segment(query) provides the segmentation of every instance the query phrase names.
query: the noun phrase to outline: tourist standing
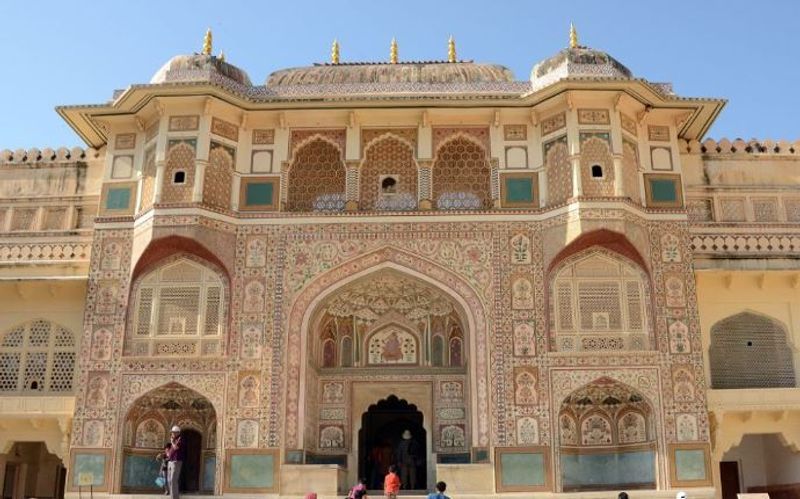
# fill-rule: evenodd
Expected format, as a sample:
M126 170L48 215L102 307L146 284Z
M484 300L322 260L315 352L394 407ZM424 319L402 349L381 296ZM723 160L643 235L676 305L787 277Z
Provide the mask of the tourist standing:
M397 458L400 469L401 481L404 488L411 490L416 487L416 470L418 459L418 446L415 440L413 440L410 430L405 430L402 435L402 440L398 446L397 451Z
M181 430L179 426L173 426L171 429L171 435L170 448L168 452L168 482L170 494L172 499L179 499L179 491L180 475L186 451L180 434Z
M396 472L397 470L396 465L389 465L389 471L384 480L384 494L387 499L397 499L397 495L400 489L400 479Z
M159 463L159 477L161 478L163 485L164 495L169 495L168 472L169 450L171 447L171 443L166 443L164 446L163 451L156 455L156 459Z

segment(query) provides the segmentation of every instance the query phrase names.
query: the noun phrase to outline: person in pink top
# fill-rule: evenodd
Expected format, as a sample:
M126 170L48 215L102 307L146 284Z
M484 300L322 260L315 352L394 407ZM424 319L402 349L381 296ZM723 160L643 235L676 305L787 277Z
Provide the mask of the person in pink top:
M385 478L384 483L384 494L387 499L397 499L397 495L400 489L400 479L396 472L397 470L396 465L389 465L389 471Z

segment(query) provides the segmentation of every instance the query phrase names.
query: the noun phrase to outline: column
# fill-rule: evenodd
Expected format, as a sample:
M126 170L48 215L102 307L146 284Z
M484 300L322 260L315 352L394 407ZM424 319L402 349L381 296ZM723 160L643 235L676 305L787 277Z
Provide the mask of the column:
M614 185L614 193L615 197L625 197L624 173L623 166L623 158L622 154L614 154L613 157Z
M164 178L166 166L167 142L167 136L166 132L168 124L168 118L163 112L160 119L158 134L156 141L155 161L156 169L156 173L154 181L154 204L160 203L162 198Z

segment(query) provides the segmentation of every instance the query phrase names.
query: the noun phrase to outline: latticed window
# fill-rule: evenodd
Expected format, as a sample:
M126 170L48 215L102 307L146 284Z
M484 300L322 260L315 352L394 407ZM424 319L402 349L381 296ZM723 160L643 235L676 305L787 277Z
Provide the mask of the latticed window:
M643 350L649 348L646 301L647 295L646 277L640 270L623 260L598 252L568 262L556 274L551 285L551 327L556 335L556 349L564 351L596 350Z
M221 353L221 341L222 329L225 322L225 285L217 272L192 260L183 258L153 270L141 278L134 287L131 321L126 338L125 355L164 356L192 356L215 355Z
M31 394L52 394L72 392L76 356L75 339L72 332L56 324L43 320L36 320L11 329L0 337L0 393Z
M717 389L795 387L795 373L792 349L788 343L786 329L777 321L771 318L750 312L743 312L717 322L711 329L711 341L709 354L712 388Z

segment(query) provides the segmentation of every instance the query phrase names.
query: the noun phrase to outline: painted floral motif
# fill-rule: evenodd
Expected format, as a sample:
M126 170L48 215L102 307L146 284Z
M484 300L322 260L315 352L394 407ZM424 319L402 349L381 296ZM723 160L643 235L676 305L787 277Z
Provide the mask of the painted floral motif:
M344 434L343 429L339 426L326 426L321 429L319 447L325 449L339 449L344 448Z
M539 443L539 434L538 423L536 419L532 417L522 417L517 420L517 443L520 445L535 445Z
M537 377L534 368L515 368L515 402L519 405L534 405L538 402L537 385Z
M449 425L441 427L441 431L440 444L442 448L461 448L465 447L465 433L463 425Z
M514 355L522 357L532 356L536 355L535 332L534 328L529 322L521 322L514 325Z
M677 440L680 442L694 441L698 441L698 426L697 417L693 414L678 414L676 417Z
M533 286L527 278L520 277L513 282L512 289L512 308L516 310L525 310L534 308Z
M244 448L252 448L257 447L259 430L257 421L253 420L241 420L238 422L236 442L237 447Z
M674 354L691 353L691 346L689 338L689 329L683 321L675 319L668 319L669 324L668 328L670 347L670 352Z
M672 275L666 278L665 282L666 300L667 307L682 307L686 306L686 300L683 281L680 277Z

